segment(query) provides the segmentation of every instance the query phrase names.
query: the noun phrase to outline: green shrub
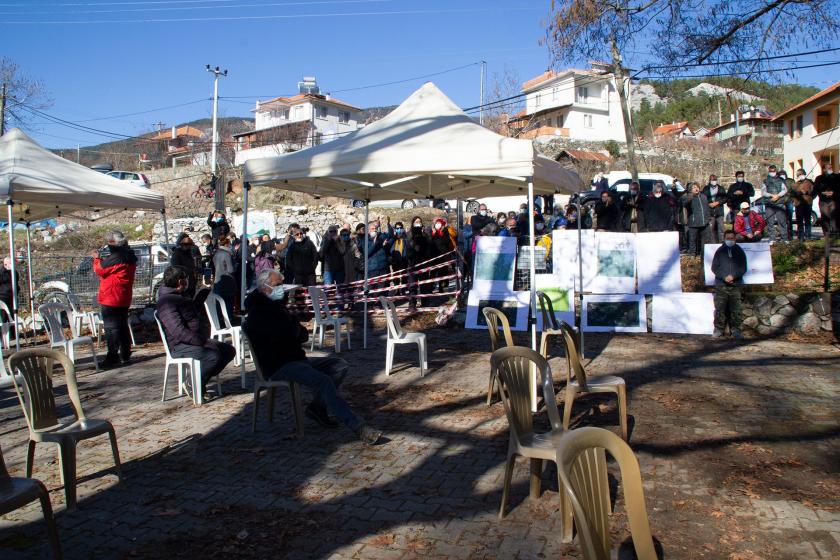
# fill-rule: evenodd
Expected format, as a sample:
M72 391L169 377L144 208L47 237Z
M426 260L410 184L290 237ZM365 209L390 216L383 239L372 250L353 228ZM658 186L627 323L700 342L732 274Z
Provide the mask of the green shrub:
M605 148L612 158L616 159L620 157L621 153L620 146L616 140L610 140L605 143Z

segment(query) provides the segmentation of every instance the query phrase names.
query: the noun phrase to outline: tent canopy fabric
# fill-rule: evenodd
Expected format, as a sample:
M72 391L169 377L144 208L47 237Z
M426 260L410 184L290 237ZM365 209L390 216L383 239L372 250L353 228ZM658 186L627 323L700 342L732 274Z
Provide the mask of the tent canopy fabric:
M578 191L582 183L577 175L551 159L537 154L531 141L505 137L485 128L465 113L432 83L427 82L384 118L334 141L300 151L269 158L251 159L244 164L244 179L253 186L266 185L315 195L374 200L433 197L438 198L468 198L527 194L526 177L533 177L535 194L569 193Z
M0 201L14 201L14 218L23 222L32 222L40 219L70 214L74 212L110 209L164 209L164 197L148 189L133 186L65 159L41 147L19 129L13 129L0 138Z

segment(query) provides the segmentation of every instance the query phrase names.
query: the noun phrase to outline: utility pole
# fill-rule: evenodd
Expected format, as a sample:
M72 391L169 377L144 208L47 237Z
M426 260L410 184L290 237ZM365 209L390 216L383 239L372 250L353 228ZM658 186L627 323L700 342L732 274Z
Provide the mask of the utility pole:
M620 104L625 132L625 136L627 152L627 162L633 180L638 182L638 169L636 160L634 140L629 111L627 92L630 86L630 81L629 77L625 77L624 67L622 65L622 60L615 40L613 40L611 45L612 61L612 68L615 84L620 100ZM625 90L625 81L627 81L627 90Z
M165 125L165 123L161 121L156 122L158 123L154 123L154 126L157 126L158 130L158 132L162 132L163 128Z
M80 144L77 144L77 164L80 163Z
M486 70L486 61L482 60L480 63L480 98L479 123L483 125L484 123L484 116L485 94Z
M217 184L217 153L218 137L217 124L218 102L218 81L220 76L227 76L228 72L227 69L221 71L218 65L214 69L207 63L206 70L214 75L214 87L213 106L212 129L211 163L212 181L212 185L215 191L215 207L219 210L224 210L224 194Z
M7 84L4 81L0 90L0 137L5 133L5 117L6 99Z

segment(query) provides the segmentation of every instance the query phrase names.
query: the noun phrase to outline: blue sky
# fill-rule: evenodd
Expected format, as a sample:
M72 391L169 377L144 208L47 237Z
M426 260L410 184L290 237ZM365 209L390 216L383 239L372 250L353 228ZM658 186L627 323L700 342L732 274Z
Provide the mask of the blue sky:
M550 66L548 51L540 45L550 0L167 0L0 0L0 25L4 30L0 55L12 58L27 72L42 79L55 101L48 114L97 128L131 135L147 132L160 120L168 126L211 115L211 97L212 77L203 68L208 63L229 69L229 76L220 80L220 96L239 98L220 102L220 115L247 116L256 99L295 93L297 82L305 75L315 75L323 91L359 107L397 104L429 78L462 107L479 104L479 60L487 60L488 86L494 75L513 70L522 81L540 73ZM31 131L36 140L52 148L107 142L108 138L54 124L36 124ZM837 79L837 67L800 71L792 79L823 88ZM347 89L431 74L462 66L466 68L406 83L341 92ZM191 102L186 106L139 115L91 120ZM647 55L640 51L634 55L640 62Z

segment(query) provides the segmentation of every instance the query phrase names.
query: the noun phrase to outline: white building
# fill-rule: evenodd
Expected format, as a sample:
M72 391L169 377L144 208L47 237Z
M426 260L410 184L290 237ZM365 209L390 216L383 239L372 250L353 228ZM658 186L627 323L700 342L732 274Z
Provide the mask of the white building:
M810 178L814 178L822 173L822 166L827 163L831 163L836 171L840 157L840 128L838 124L838 114L840 114L840 81L774 117L774 122L782 123L784 135L783 140L784 164L789 176L794 176L796 169L804 169Z
M265 101L256 101L256 107L251 111L255 113L255 130L234 135L236 146L236 164L240 165L249 159L272 156L313 146L336 139L360 128L361 109L357 108L330 96L321 94L314 78L307 77L298 84L300 93L290 97L279 97Z
M526 96L526 108L510 120L511 133L521 138L529 138L557 136L586 141L602 141L613 140L625 142L625 134L619 95L612 74L603 74L597 67L590 70L569 69L561 72L549 71L525 82L522 89Z

